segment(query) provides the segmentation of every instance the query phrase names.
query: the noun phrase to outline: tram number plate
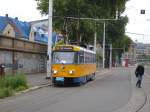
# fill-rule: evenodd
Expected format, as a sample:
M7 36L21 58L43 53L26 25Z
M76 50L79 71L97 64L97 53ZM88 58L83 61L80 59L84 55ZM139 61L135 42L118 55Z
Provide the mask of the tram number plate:
M56 81L64 81L64 77L56 77Z

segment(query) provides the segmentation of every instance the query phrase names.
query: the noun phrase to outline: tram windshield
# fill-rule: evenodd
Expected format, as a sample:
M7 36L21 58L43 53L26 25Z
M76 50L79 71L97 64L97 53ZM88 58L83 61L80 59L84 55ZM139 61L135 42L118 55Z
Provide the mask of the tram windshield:
M75 52L53 52L53 63L56 64L70 64L74 63Z

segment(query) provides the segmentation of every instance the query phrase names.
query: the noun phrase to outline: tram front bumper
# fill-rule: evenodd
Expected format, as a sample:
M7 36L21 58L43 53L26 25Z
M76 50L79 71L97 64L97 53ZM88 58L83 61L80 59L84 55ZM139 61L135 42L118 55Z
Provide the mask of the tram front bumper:
M54 77L53 79L53 83L56 84L64 84L62 85L67 84L76 84L81 82L80 78L72 78L58 77Z

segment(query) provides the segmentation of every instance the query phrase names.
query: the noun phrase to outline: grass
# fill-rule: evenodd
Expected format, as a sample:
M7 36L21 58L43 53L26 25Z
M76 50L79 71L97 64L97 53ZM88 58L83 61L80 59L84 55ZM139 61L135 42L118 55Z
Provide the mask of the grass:
M11 75L6 75L5 77L1 78L0 79L0 98L4 98L10 96L11 96L16 92L24 90L28 88L27 84L27 80L25 75L21 73L17 73L19 74Z
M13 89L11 88L0 88L0 99L10 96L12 96L14 93Z

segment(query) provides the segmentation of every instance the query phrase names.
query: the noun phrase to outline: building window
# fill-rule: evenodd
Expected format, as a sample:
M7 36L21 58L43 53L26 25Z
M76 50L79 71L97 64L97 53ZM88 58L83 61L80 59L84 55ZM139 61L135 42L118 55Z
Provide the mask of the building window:
M36 36L36 32L34 32L34 36Z
M44 37L44 34L41 34L41 37Z

